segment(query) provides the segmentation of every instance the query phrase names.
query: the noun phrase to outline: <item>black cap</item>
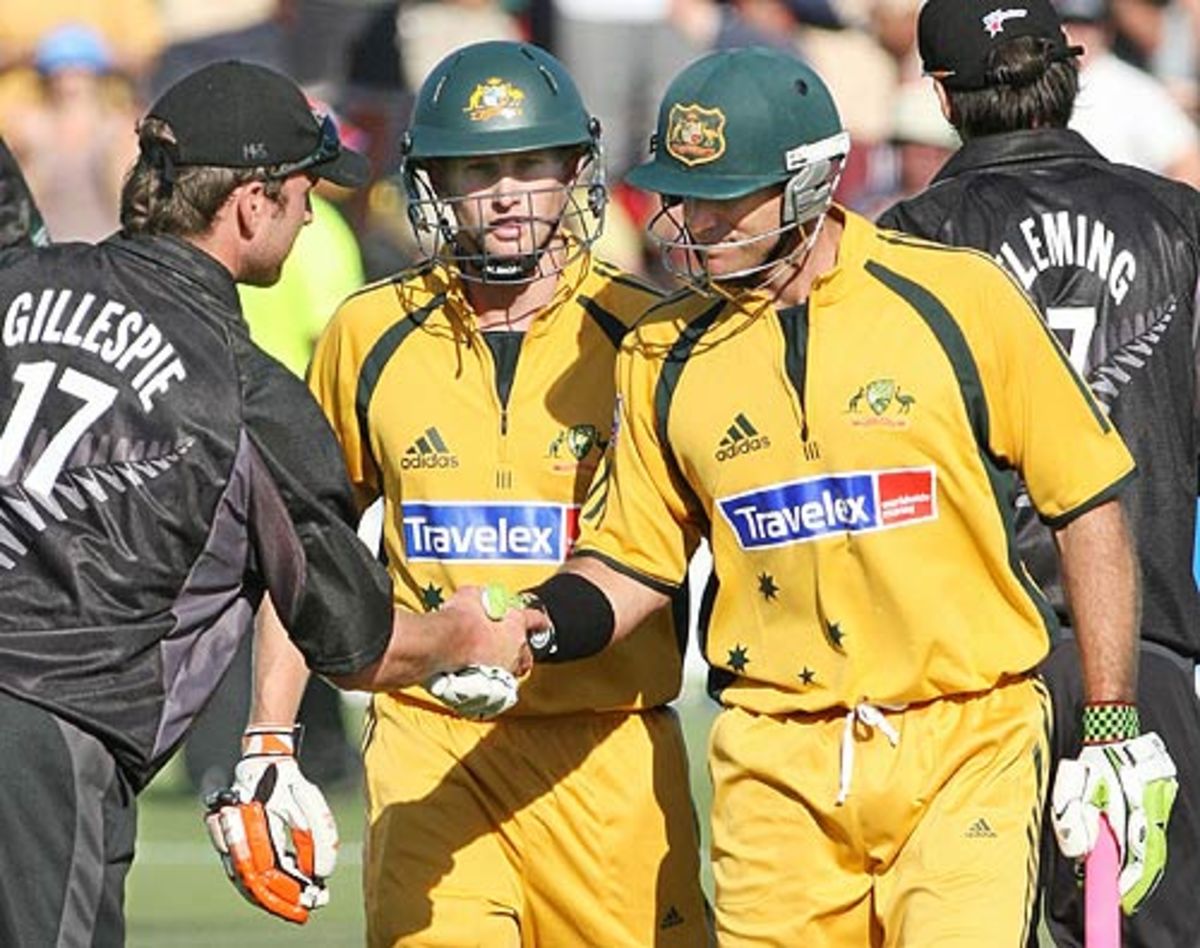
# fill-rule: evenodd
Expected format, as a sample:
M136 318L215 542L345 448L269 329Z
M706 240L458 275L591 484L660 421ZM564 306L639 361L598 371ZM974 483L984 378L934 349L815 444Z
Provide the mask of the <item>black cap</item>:
M186 76L167 90L147 112L147 116L168 122L176 141L169 147L171 163L180 166L196 165L237 168L279 165L279 177L304 169L342 186L355 187L367 182L370 167L365 156L341 146L333 119L316 115L295 83L284 75L258 65L235 60L210 64Z
M989 71L992 50L1006 41L1025 36L1037 37L1049 41L1050 60L1062 60L1082 53L1082 47L1068 45L1060 18L1049 0L928 0L920 11L918 26L918 46L925 74L935 76L950 90L973 90L1003 84L1004 80Z

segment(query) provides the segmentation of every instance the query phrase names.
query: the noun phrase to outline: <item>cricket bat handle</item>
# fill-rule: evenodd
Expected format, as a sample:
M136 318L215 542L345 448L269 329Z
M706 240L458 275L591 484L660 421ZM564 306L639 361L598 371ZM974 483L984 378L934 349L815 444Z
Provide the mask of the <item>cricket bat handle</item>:
M1115 835L1105 816L1101 814L1098 838L1095 846L1086 858L1084 889L1085 915L1085 948L1121 948L1121 918L1118 882L1119 866L1119 852Z

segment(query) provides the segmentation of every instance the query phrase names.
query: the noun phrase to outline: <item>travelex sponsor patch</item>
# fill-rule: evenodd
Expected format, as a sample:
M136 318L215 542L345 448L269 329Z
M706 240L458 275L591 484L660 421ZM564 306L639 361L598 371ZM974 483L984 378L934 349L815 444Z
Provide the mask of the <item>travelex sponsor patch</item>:
M936 473L932 467L925 467L824 475L773 486L718 500L718 506L735 533L742 549L754 549L808 542L833 534L875 531L927 521L937 518Z
M448 560L462 562L515 562L557 564L564 560L578 535L579 506L531 503L422 503L406 502L403 507L402 528L406 554L409 561Z

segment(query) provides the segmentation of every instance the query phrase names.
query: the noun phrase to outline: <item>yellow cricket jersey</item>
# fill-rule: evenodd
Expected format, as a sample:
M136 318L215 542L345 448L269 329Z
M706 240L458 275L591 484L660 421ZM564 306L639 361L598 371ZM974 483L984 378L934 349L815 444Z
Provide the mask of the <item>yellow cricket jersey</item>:
M366 288L342 304L317 346L308 379L341 444L352 483L364 507L382 493L385 503L383 546L399 606L416 612L436 609L460 585L500 581L513 590L537 584L552 573L569 552L577 534L580 506L609 438L613 419L615 354L626 330L661 295L604 263L583 258L562 273L553 303L536 317L523 339L507 406L501 406L493 356L476 325L458 279L442 266L427 266ZM522 686L520 701L512 713L522 715L649 707L672 700L680 686L686 604L664 611L617 648L586 662L563 666L539 666ZM404 695L440 707L423 689L412 688Z
M1017 557L1012 526L1015 472L1021 472L1038 513L1057 526L1115 494L1135 464L1030 303L997 264L979 253L915 241L836 208L846 223L835 268L816 281L806 306L779 313L753 292L736 299L683 293L657 306L626 339L618 360L619 427L596 485L597 511L586 518L577 548L668 592L683 582L688 558L701 535L712 542L716 588L704 646L725 703L767 713L823 710L862 702L901 703L988 689L1007 676L1027 672L1046 654L1053 615Z

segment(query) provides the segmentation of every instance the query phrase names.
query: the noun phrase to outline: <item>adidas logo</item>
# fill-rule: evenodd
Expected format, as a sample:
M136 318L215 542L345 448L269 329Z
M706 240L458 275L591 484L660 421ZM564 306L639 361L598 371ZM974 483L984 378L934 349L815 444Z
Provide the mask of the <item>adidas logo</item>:
M456 468L460 465L458 457L452 453L434 426L425 430L403 454L400 464L402 469Z
M771 442L766 435L760 435L755 427L743 413L738 413L724 436L720 441L715 456L718 461L723 461L769 447Z
M997 837L997 833L993 830L988 822L983 818L977 818L967 829L964 834L964 838L993 838Z
M684 924L684 918L674 905L671 905L666 912L660 922L659 930L666 930Z

